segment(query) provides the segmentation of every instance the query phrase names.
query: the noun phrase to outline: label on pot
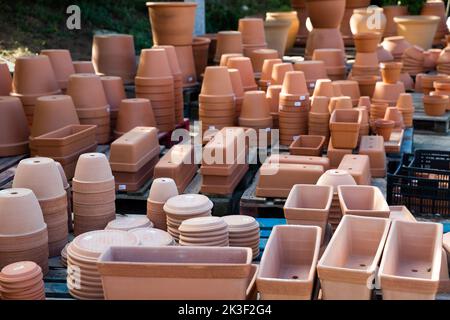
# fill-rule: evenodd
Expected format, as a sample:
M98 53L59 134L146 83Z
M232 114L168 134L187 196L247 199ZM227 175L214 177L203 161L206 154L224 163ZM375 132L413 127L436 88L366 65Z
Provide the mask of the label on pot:
M208 129L211 130L215 130L215 126L209 126Z
M306 100L306 97L304 96L300 96L300 100L302 101Z
M193 82L193 77L191 76L189 76L187 80L189 81L187 82Z
M310 88L314 88L315 87L315 83L310 83Z
M301 101L296 101L294 104L295 107L300 107L302 105Z
M126 185L119 185L118 188L119 189L117 190L124 191L127 189Z
M298 134L297 136L293 136L293 140L295 141L299 139L300 137Z

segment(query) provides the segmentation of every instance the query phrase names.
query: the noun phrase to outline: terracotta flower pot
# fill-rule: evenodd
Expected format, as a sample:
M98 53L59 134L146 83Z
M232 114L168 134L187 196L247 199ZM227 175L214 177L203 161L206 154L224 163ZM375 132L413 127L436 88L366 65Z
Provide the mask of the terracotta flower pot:
M197 85L197 81L195 65L193 50L192 45L187 46L174 46L181 70L183 78L183 87L191 87Z
M234 93L227 67L221 67L211 66L206 68L202 85L201 91L201 95L212 96L226 96L231 95Z
M260 45L266 43L264 32L264 23L262 19L256 18L240 18L239 21L238 30L242 35L242 43L246 45Z
M400 81L394 84L391 84L383 82L377 82L375 86L374 93L372 97L372 103L386 103L390 105L390 106L394 106L400 94L405 92L405 88L403 82Z
M358 185L371 185L370 158L366 155L359 154L357 155L347 154L343 156L341 161L338 167L338 170L344 170L350 173L356 181Z
M1 62L0 65L0 94L1 96L5 96L9 95L12 90L12 79L10 71L7 63Z
M360 143L359 155L368 155L370 162L370 170L372 177L386 177L386 154L384 144L384 138L379 136L362 136Z
M310 61L306 61L298 62L294 64L294 71L301 71L305 73L305 76L310 93L313 93L316 85L316 81L319 79L327 79L327 74L325 64L323 61L317 61L314 60Z
M377 49L381 39L381 33L379 32L360 32L353 35L356 51L365 53L376 52Z
M235 57L229 59L227 64L228 68L238 69L240 73L241 77L243 83L244 91L251 91L256 89L257 87L254 76L254 72L250 58L246 57Z
M320 59L312 58L315 50L320 49L336 49L341 51L342 59L343 61L345 58L345 49L343 40L339 28L332 28L330 29L314 29L309 33L305 51L305 58L309 59L318 60L322 60Z
M198 6L194 3L172 2L148 2L146 4L148 8L154 44L159 45L178 45L183 46L192 44L192 35L194 30L196 7Z
M310 300L312 294L315 275L315 270L319 254L321 232L320 228L312 226L275 226L272 232L263 255L257 278L257 288L263 300L283 299L284 300ZM305 250L302 259L294 253L299 246ZM295 257L294 260L287 257ZM293 245L286 245L290 243Z
M162 78L167 79L172 77L172 72L169 61L168 57L164 49L143 49L141 53L139 65L137 72L137 77L154 78Z
M434 300L439 286L439 278L441 267L442 243L442 234L443 230L442 225L437 223L420 222L394 221L388 236L381 261L379 272L380 283L384 300Z
M120 103L124 99L126 99L126 95L123 82L121 77L116 76L102 76L101 79L104 90L107 100L108 104L110 107L110 111L118 111Z
M391 120L395 122L395 124L394 128L403 128L404 126L403 118L401 113L397 107L388 107L386 110L385 116L384 119L387 120Z
M359 99L360 95L359 84L357 81L351 80L342 80L338 81L334 81L333 84L339 86L341 92L343 96L347 96L350 97L352 102L353 106L357 106Z
M98 108L105 107L108 105L104 89L100 77L94 74L75 74L70 76L67 91L67 95L70 95L72 97L74 104L77 109L82 108Z
M358 138L358 134L362 118L361 112L357 110L335 109L331 115L330 122L330 127L332 143L335 148L342 148L344 149L349 148L353 149L357 146Z
M448 106L449 102L449 96L447 95L423 95L424 110L427 115L434 116L440 116L444 115Z
M243 54L242 40L242 36L241 32L237 31L220 31L217 35L217 45L214 60L217 64L217 62L221 61L221 56L224 54L234 53L237 54Z
M269 60L278 59L278 53L276 50L270 49L257 49L259 50L255 50L251 53L250 58L252 62L253 69L255 73L260 74L262 71L263 65L266 60Z
M220 60L219 66L221 66L226 67L229 59L235 57L243 57L243 54L237 53L229 53L227 54L222 54Z
M327 0L306 0L306 7L308 11L309 17L314 28L339 28L344 14L345 8L345 0L337 0L333 1ZM326 18L324 17L323 12L333 12L333 16Z
M403 65L402 63L394 62L389 62L387 63L380 63L380 67L383 80L386 83L392 84L396 84L399 81L400 77L401 70Z
M266 98L265 92L261 91L249 91L245 93L242 108L240 113L239 122L240 126L246 126L260 128L268 128L272 127L272 118L270 114L270 108Z
M95 70L92 61L73 61L73 65L75 70L75 73L91 73L95 74Z
M399 35L404 36L407 41L414 45L417 45L421 47L425 50L427 50L431 48L434 36L436 32L440 18L435 16L401 16L397 17L394 17L394 21L397 25L397 31ZM430 35L434 35L431 38Z
M29 130L26 117L20 99L15 97L2 96L0 99L0 108L2 111L2 115L0 118L0 156L5 157L28 153L28 142Z
M360 98L365 96L365 97L369 98L373 96L373 95L376 83L381 79L377 76L352 76L352 78L350 79L357 81L359 86L360 94L361 94Z
M116 76L121 77L125 84L133 83L136 72L136 57L134 45L134 39L132 35L120 34L109 34L107 35L94 35L92 49L92 59L96 73L100 73L110 76Z
M386 17L386 25L383 37L388 37L397 36L397 27L395 22L394 21L394 17L400 16L404 16L408 15L408 10L407 6L403 5L392 5L388 6L383 6L384 13Z
M313 96L325 96L329 98L334 97L334 93L332 83L332 81L328 79L320 79L316 81L316 83L314 91Z
M294 71L293 66L291 63L280 63L278 64L274 64L272 70L272 76L271 74L272 79L271 84L280 85L282 85L284 80L285 74L290 71Z
M197 78L200 79L200 78L208 64L208 54L209 48L211 41L209 38L203 37L194 37L192 46L193 50L194 58L196 73Z
M306 135L302 135L295 139L289 147L289 153L293 155L318 156L322 156L323 148L325 141L325 137L323 136Z
M266 21L269 20L285 20L290 22L290 25L286 47L287 50L291 49L294 46L299 28L299 24L300 24L296 11L293 11L289 12L267 12L266 15Z
M281 96L287 97L294 96L308 96L308 90L306 84L305 74L301 71L287 71L284 77L282 86Z
M328 97L324 96L314 96L312 99L311 103L311 107L310 112L314 113L323 114L327 114L328 116L329 112L328 107L330 100Z
M351 32L355 35L359 33L366 32L378 32L382 35L385 29L387 20L383 12L383 8L381 8L374 6L370 6L365 8L354 9L350 20L350 24Z
M390 120L379 119L375 121L375 125L377 134L383 136L384 141L389 141L393 129L395 125L395 122L391 120Z
M59 86L62 90L67 88L68 80L70 75L75 73L75 68L74 68L70 52L69 50L59 49L53 49L49 50L41 50L41 55L45 55L49 57L51 64L57 80Z
M394 59L393 55L381 45L379 45L377 49L377 57L379 62L386 62L393 61Z
M149 99L134 98L136 99L126 99L122 100L119 108L119 112L117 118L117 123L115 131L114 130L116 136L120 136L134 128L138 126L149 127L156 127L155 117Z

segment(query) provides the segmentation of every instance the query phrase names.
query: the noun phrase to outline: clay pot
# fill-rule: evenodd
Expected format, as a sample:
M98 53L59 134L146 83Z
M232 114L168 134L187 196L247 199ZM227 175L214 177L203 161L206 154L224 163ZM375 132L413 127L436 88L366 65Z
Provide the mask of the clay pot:
M229 59L235 57L243 57L243 54L237 53L229 53L227 54L222 54L222 57L221 55L219 66L226 67Z
M80 156L75 173L74 180L81 182L102 182L111 180L113 178L110 166L108 160L104 154L98 153L88 153Z
M110 111L118 111L121 101L126 98L126 96L122 78L115 76L102 76L101 79L104 90L107 100L108 104L110 107Z
M276 299L285 300L310 300L312 297L315 270L319 254L321 232L320 228L313 226L290 226L275 226L271 234L261 260L260 268L257 278L257 288L263 300L272 300ZM293 254L297 247L302 247L305 251L304 259L300 259L300 256ZM287 257L295 257L294 260ZM287 245L287 243L292 243L292 245Z
M390 120L379 119L375 121L375 125L377 134L383 136L384 141L389 141L392 131L395 126L395 122L391 120Z
M402 115L398 108L396 107L388 107L386 110L385 116L384 119L387 120L391 120L395 122L395 124L394 128L404 128L404 124Z
M323 96L314 96L312 99L310 112L314 113L323 114L329 114L328 106L330 101L329 97Z
M386 25L385 30L383 36L384 38L389 37L396 36L397 34L397 27L395 22L394 21L394 17L400 16L404 16L408 15L408 10L407 6L403 5L392 5L390 6L383 6L384 13L386 17Z
M325 143L325 137L323 136L306 135L302 135L295 139L289 147L289 153L293 155L318 156L322 156L324 143Z
M367 285L375 278L378 264L381 258L383 248L387 238L391 220L369 217L344 216L317 265L318 276L321 284L323 299L328 300L371 300L372 286ZM357 232L367 228L373 231L369 235ZM335 252L343 253L336 256Z
M371 185L370 160L367 155L357 155L347 154L343 156L341 161L338 167L338 170L345 170L351 174L358 185Z
M306 0L306 7L308 11L309 17L314 28L314 29L329 28L339 28L344 14L345 8L345 1L343 0L332 1L328 0ZM326 18L324 17L323 12L333 12L333 16Z
M376 82L374 93L372 99L373 103L387 103L391 106L395 106L397 100L400 94L405 92L405 88L403 82L400 81L394 84L391 84L383 82Z
M2 287L0 291L4 300L45 300L45 291L42 270L36 263L29 261L23 261L17 262L8 265L3 268L0 274L0 283Z
M181 70L183 78L183 87L185 88L192 87L197 85L197 81L195 65L193 50L192 45L187 46L174 46Z
M245 93L241 111L240 113L239 122L240 126L243 126L257 128L272 128L272 118L270 114L270 108L267 100L264 91L249 91Z
M124 216L120 216L116 219L109 222L105 229L106 230L112 230L131 231L138 228L152 228L153 226L152 222L145 216L139 215L128 215Z
M220 31L217 35L217 45L215 53L214 62L218 62L221 61L221 57L223 54L227 54L231 53L236 54L243 54L242 40L242 36L241 32L237 31Z
M342 59L343 61L345 58L345 49L343 40L340 31L336 27L331 29L313 29L309 34L306 46L305 53L305 58L310 60L313 55L315 50L320 49L336 49L341 51ZM317 59L313 58L313 60L320 60L322 59Z
M323 60L327 69L327 72L330 76L335 74L328 72L334 70L331 68L343 67L344 65L344 58L343 51L339 49L315 49L313 55L313 60ZM344 69L344 74L345 72L345 67Z
M443 95L438 94L438 95L423 95L424 110L427 115L434 116L440 116L444 115L448 106L449 102L449 96L447 95Z
M311 60L313 61L306 61L298 62L294 64L294 70L304 72L307 83L308 88L311 94L312 94L314 90L316 85L316 81L319 79L327 79L327 74L325 64L323 61L317 61Z
M286 73L283 82L282 90L280 95L285 98L296 96L302 96L300 95L308 96L308 90L306 84L305 74L301 71L290 71Z
M197 78L200 79L200 78L208 64L208 54L209 48L211 41L209 38L203 37L194 37L192 46L193 50L194 58L196 73Z
M360 98L365 96L365 97L370 99L373 95L376 83L380 80L378 76L352 76L351 80L355 80L358 83L359 87L360 94ZM370 106L370 101L369 104Z
M117 118L117 123L116 128L114 132L116 137L120 136L138 126L149 127L156 127L156 122L151 103L148 99L135 98L133 99L125 99L121 102Z
M271 60L278 59L278 54L276 50L270 49L257 49L259 50L255 50L251 53L250 58L252 62L253 69L255 73L260 74L262 71L264 62L267 60Z
M72 97L74 104L77 109L82 108L95 108L106 107L108 103L106 97L100 77L94 74L75 74L70 76L67 91L67 95L70 95Z
M2 115L0 118L0 156L5 157L28 153L28 142L29 130L26 117L20 99L15 97L0 96L0 108L2 111Z
M380 136L361 136L359 154L364 155L368 155L370 162L370 172L373 177L386 177L386 154L384 144L384 138Z
M381 8L374 6L370 6L365 8L354 9L350 21L350 26L351 32L355 35L359 33L370 32L376 32L380 33L380 37L383 34L386 26L387 19L383 12L383 8Z
M437 223L423 222L394 221L388 236L381 261L379 271L380 283L384 300L434 300L439 286L439 278L441 267L442 243L442 225ZM398 241L402 239L408 239L408 241Z
M92 61L73 61L73 65L75 70L75 73L91 73L95 74L95 70Z
M139 65L137 72L137 77L154 78L162 78L167 79L172 77L172 72L169 61L168 57L164 49L143 49L141 53Z
M402 63L394 62L390 62L386 63L380 63L380 67L383 80L386 83L394 84L398 82L400 78L400 75L403 64Z
M334 93L333 88L332 81L328 79L320 79L316 81L316 85L314 91L313 96L325 96L329 98L334 97Z
M359 52L367 53L376 52L376 51L381 40L381 33L379 32L360 32L353 35L356 50L359 54Z
M271 84L278 85L282 85L284 80L285 75L287 72L294 71L293 66L291 63L280 63L278 64L274 64L272 68L272 80Z
M334 81L333 84L339 86L341 92L343 96L347 96L351 98L353 106L357 106L360 95L359 84L357 81L351 80L342 80L340 81Z
M397 31L400 36L404 36L407 41L413 45L417 45L421 47L425 50L430 49L432 45L433 39L437 29L440 18L435 16L401 16L397 17L394 17L394 21L397 25ZM433 37L430 37L431 34Z
M245 45L261 45L266 43L264 32L264 23L262 19L256 18L243 18L239 20L238 30L242 35L242 43Z
M444 1L429 1L424 4L421 11L421 15L430 16L438 16L440 19L434 38L433 45L440 45L441 41L448 32L446 24L447 17L446 14L446 7Z
M289 12L267 12L266 15L266 21L271 20L283 20L290 21L290 25L286 47L287 50L291 49L294 46L296 39L297 34L299 30L299 25L300 23L296 11L293 11Z
M233 94L233 89L227 68L228 67L221 67L211 66L206 68L202 85L201 91L201 95L210 96L228 96Z
M110 76L116 76L121 77L124 83L127 84L133 83L134 78L136 74L136 57L134 45L134 39L132 35L118 34L110 34L108 35L94 35L92 49L92 59L96 73L100 73Z
M59 87L63 90L67 88L68 80L70 75L75 73L75 68L74 68L70 52L69 50L59 49L53 49L49 50L41 50L41 55L45 55L49 57L50 61L58 83Z
M278 57L283 57L287 47L287 43L290 29L291 23L290 21L282 20L266 20L264 23L264 30L268 48L275 49L278 53Z
M0 65L0 95L3 96L7 96L12 90L12 79L10 71L7 63L1 62Z
M228 68L238 69L240 73L244 89L244 91L251 91L256 89L257 87L254 76L254 72L250 58L246 57L235 57L229 59L227 65Z
M381 45L379 45L377 49L377 57L379 62L387 62L395 60L391 53L387 50Z
M186 46L192 44L192 35L194 30L196 9L197 4L193 3L173 2L149 2L146 4L148 8L154 44L159 45L165 45Z
M399 61L402 57L405 50L412 46L412 44L407 41L404 36L394 36L390 37L386 37L382 43L383 48L389 52L393 57L396 61Z
M344 215L355 215L375 217L385 218L389 218L390 210L383 195L378 187L358 185L359 186L338 186L338 193L342 211Z
M330 122L330 128L332 141L334 148L349 148L353 149L357 146L358 138L358 134L362 118L361 112L357 110L335 109L331 115Z

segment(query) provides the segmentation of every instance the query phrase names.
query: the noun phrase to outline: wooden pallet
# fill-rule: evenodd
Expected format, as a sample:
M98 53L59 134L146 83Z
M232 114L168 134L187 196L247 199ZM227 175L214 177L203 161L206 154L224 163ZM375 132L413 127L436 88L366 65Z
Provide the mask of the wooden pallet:
M415 110L413 121L414 127L416 131L420 130L421 131L430 132L441 134L447 134L450 130L450 111L448 111L442 116L430 116L425 114L422 99L424 94L416 93L412 93Z

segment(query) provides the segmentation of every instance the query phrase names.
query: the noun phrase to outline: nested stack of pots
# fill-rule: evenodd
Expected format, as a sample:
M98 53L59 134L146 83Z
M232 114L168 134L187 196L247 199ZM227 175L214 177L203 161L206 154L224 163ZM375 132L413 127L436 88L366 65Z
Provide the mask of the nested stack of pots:
M408 93L401 93L398 99L396 106L401 113L403 118L403 120L405 127L412 127L413 125L413 116L415 109L414 107L412 95Z
M0 268L12 263L19 261L32 261L38 264L45 275L48 271L48 236L47 229L39 203L32 190L19 188L13 188L11 189L5 189L0 191Z
M326 70L324 61L315 60L305 61L298 62L294 64L294 71L300 71L304 72L306 80L307 85L310 95L312 95L316 85L316 81L320 79L326 79L328 78Z
M254 259L258 256L260 251L259 247L260 239L260 230L258 222L252 217L243 215L231 215L223 217L223 218L228 226L229 240L229 247L247 247L252 249Z
M380 119L384 119L385 114L387 109L390 106L386 103L381 102L379 103L372 102L370 108L370 124L372 129L374 129L375 123L376 121Z
M174 180L170 178L158 178L153 180L147 201L147 216L154 225L154 227L163 230L167 230L167 221L166 214L163 208L166 201L171 198L178 195L178 190L176 184Z
M113 132L116 126L119 108L120 104L122 100L126 99L126 95L124 86L122 78L115 76L102 76L101 79L108 104L110 107L110 124L111 132Z
M264 23L262 19L256 18L243 18L239 20L238 31L242 33L243 52L246 57L250 57L254 50L267 48L264 30Z
M96 139L99 144L104 144L110 142L110 110L101 79L100 77L94 74L74 74L69 77L69 82L67 92L72 98L81 124L90 125L96 125Z
M90 73L95 74L95 70L92 61L73 61L73 65L75 70L75 73Z
M70 293L74 298L84 300L96 300L104 298L102 283L101 278L96 265L99 256L110 246L137 246L139 243L138 237L126 231L108 230L96 230L79 235L73 240L67 248L67 260L68 264L67 273L67 285Z
M250 58L246 57L230 57L227 62L227 67L233 69L238 69L240 73L244 91L252 91L257 89L257 85L255 80L255 76L252 64Z
M199 98L199 118L202 123L202 130L205 131L209 129L220 129L229 126L234 126L236 114L235 103L235 97L231 80L227 67L214 66L212 67L207 67L205 71L204 78Z
M47 225L48 235L48 248L50 257L58 256L66 244L68 235L67 193L64 188L62 179L56 163L53 159L36 157L22 160L18 165L13 182L13 188L27 188L32 190L37 198L42 211L44 220Z
M44 55L49 57L54 73L60 89L65 93L68 84L69 76L75 73L75 69L72 61L71 54L69 50L61 49L50 49L46 50L41 50L40 54Z
M184 118L184 111L183 88L183 77L178 59L176 53L174 46L165 46L154 46L154 48L160 48L165 50L168 58L174 81L174 99L175 119L175 123L178 124L182 123Z
M33 115L37 97L59 94L61 91L48 56L42 55L38 56L28 56L18 57L16 60L13 79L11 96L20 98L28 121L29 126L31 126L33 122Z
M72 181L73 199L74 227L74 234L77 235L94 230L104 229L109 222L115 219L115 182L108 160L104 154L96 153L89 153L80 155L76 168L74 177Z
M27 153L29 148L29 135L30 133L26 116L21 103L20 99L16 97L0 96L0 108L2 111L2 115L0 118L0 126L2 129L2 133L0 136L0 156L3 157L13 156Z
M223 247L229 245L228 225L223 218L210 216L211 217L200 217L184 220L179 227L180 238L179 239L179 244L183 246L206 246Z
M275 129L279 129L279 97L282 89L282 85L270 85L267 89L266 97L269 105L270 113L272 117L273 121L273 126L271 126Z
M157 126L155 118L150 100L143 98L132 98L122 100L120 104L118 113L116 126L114 132L114 138L118 138L125 134L134 128L138 126L153 127Z
M157 126L160 131L172 131L175 127L175 102L174 79L167 54L164 49L145 49L141 51L140 62L135 80L136 92L136 98L142 98L149 99L151 103Z
M221 63L223 55L233 54L237 54L242 56L243 52L242 36L241 32L237 31L221 31L217 33L217 43L214 60L215 63Z
M408 47L404 52L402 56L402 61L403 65L402 72L406 72L409 74L414 76L420 73L424 72L424 66L425 58L424 51L421 47L417 46Z
M330 98L326 96L313 96L311 100L311 107L308 116L308 135L324 136L326 140L324 145L326 145L330 136L329 125L330 114L328 108Z
M438 59L436 68L438 72L444 74L449 75L450 73L450 47L448 47L443 50Z
M312 60L319 60L323 61L325 65L328 78L332 80L342 80L346 78L346 74L345 59L344 51L340 49L317 49L313 51Z
M136 59L134 43L134 39L132 35L120 34L107 34L105 35L94 35L92 47L92 61L97 74L103 74L109 76L116 76L121 78L125 84L133 84L136 71Z
M242 127L246 127L251 128L255 130L258 137L265 139L260 135L264 132L266 132L267 142L269 146L271 139L270 131L273 125L273 120L271 114L269 105L264 91L247 91L245 93L241 112L239 118L239 125ZM259 141L260 143L263 141Z
M272 84L272 73L274 64L278 64L282 63L282 59L266 59L263 64L260 78L258 82L259 89L267 92L267 88Z
M405 92L405 86L403 81L400 81L400 76L403 64L400 62L385 62L380 64L381 73L383 81L378 81L375 86L372 102L379 103L387 103L391 106L395 106L397 101L400 94Z
M11 93L12 89L12 79L10 71L7 63L5 62L0 62L0 96L7 96Z
M228 69L229 74L233 90L235 97L235 121L236 125L238 123L238 119L241 112L244 96L244 90L241 77L239 70L235 69Z
M306 80L302 71L291 71L286 73L283 83L283 87L280 96L279 115L280 137L280 144L289 146L296 136L308 134L308 123L309 101L309 93L306 84Z
M167 217L167 231L177 242L180 237L180 233L178 229L184 220L199 217L204 217L211 216L211 211L213 207L212 201L206 196L198 194L181 194L173 197L167 200L163 207Z
M19 261L6 266L0 271L0 295L2 300L45 300L45 290L42 271L40 267L35 263L31 261Z

